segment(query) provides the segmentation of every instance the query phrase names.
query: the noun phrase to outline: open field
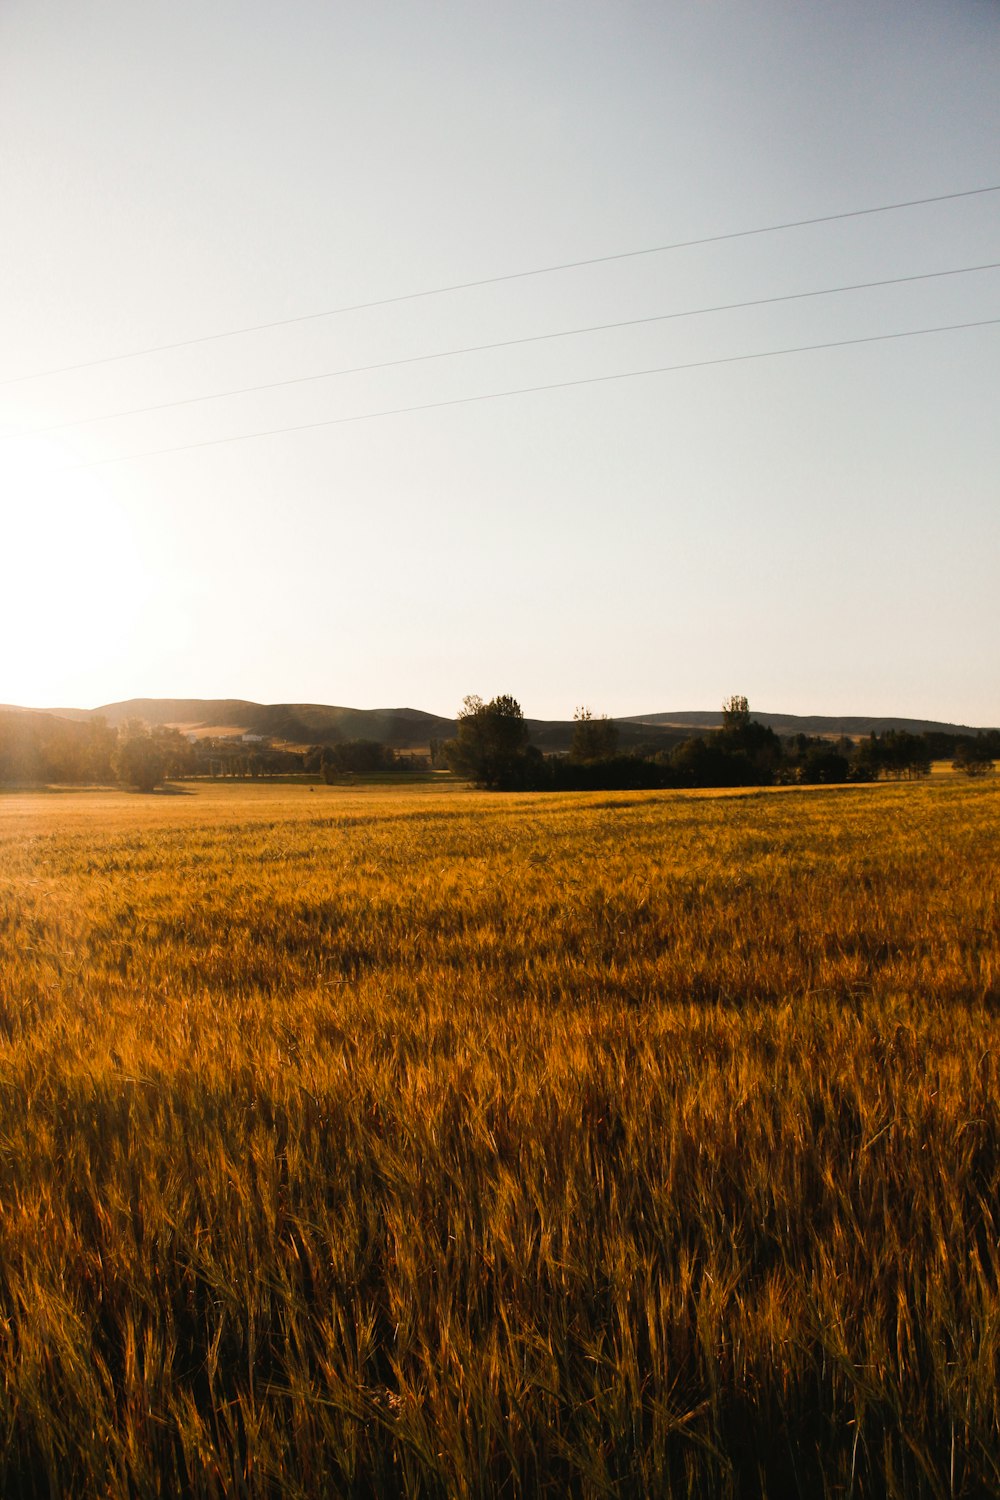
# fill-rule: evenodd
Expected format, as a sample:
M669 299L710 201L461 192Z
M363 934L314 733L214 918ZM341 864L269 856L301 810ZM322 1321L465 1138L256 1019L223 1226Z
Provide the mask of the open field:
M775 793L486 796L454 786L397 790L199 784L173 796L88 793L0 797L0 1490L4 1495L823 1496L974 1496L1000 1493L1000 882L1000 794L946 777L923 783Z

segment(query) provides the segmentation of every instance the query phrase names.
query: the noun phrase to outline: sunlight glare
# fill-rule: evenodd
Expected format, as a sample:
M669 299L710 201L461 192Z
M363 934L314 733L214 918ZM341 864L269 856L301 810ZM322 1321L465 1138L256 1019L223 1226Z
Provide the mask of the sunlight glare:
M3 515L3 586L0 595L0 630L6 646L0 671L0 701L33 705L88 706L88 684L98 681L98 669L111 658L121 667L138 648L133 628L135 612L141 609L143 592L134 525L123 507L108 493L96 473L66 468L66 451L55 444L33 444L30 449L15 444L0 454L0 492Z

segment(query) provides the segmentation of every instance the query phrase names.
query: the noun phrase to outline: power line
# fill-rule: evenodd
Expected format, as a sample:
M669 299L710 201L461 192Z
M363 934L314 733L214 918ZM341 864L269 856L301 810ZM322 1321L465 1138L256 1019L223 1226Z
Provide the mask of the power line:
M361 373L368 373L425 362L662 322L851 292L1000 269L1000 262L990 263L780 295L552 332L428 353L259 384L108 413L40 427L6 435L7 441L72 429L91 424L174 409L185 406L278 389Z
M65 465L64 469L84 469L267 437L464 405L615 381L790 355L990 326L1000 324L1000 317L946 325L826 342L775 350L768 350L556 382L381 410L217 438Z
M999 184L979 188L903 201L668 243L649 247L549 265L377 299L242 327L98 358L0 381L0 387L77 371L111 363L353 312L361 311L570 270L745 238L988 194L1000 191Z

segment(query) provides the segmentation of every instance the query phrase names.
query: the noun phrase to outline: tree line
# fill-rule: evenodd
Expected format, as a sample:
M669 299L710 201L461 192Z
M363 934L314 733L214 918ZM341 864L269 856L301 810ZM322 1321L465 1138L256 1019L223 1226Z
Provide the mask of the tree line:
M113 727L100 715L80 721L40 712L0 710L0 784L23 786L50 784L103 785L120 784L148 792L165 781L203 776L218 779L253 779L287 775L313 775L331 783L352 777L421 772L431 768L430 756L401 752L374 740L357 739L308 748L280 746L222 736L190 739L173 726L150 726L135 718Z
M486 702L476 695L465 698L453 740L431 742L428 755L400 751L375 740L358 739L302 748L269 746L222 737L190 740L175 728L130 721L116 728L100 717L77 721L43 713L0 711L0 783L24 785L54 783L107 785L113 782L149 791L165 780L204 776L242 779L305 774L333 783L358 777L406 776L444 767L480 786L497 789L582 790L827 784L925 776L934 760L950 759L955 768L971 776L988 776L1000 754L1000 730L970 735L889 730L858 741L799 735L783 737L753 719L746 697L726 699L721 729L689 736L667 750L658 745L622 752L615 722L584 707L576 710L569 752L546 755L532 743L520 704L508 693Z
M100 715L80 722L45 713L0 711L0 783L19 785L48 784L107 785L117 783L149 791L166 780L202 775L250 777L302 770L302 754L263 746L252 748L231 740L207 738L193 742L172 726L150 726L134 718L114 727Z
M834 740L800 734L782 739L770 728L753 719L746 696L734 695L723 704L721 729L688 737L669 751L619 753L615 722L582 706L575 713L573 740L567 755L544 755L532 744L520 705L512 695L502 694L487 702L475 695L467 697L459 714L456 737L443 748L450 769L483 787L502 790L608 790L852 783L888 779L915 779L929 774L933 760L951 756L954 767L973 777L993 773L993 760L1000 757L1000 730L969 736L887 730L856 742L846 737Z

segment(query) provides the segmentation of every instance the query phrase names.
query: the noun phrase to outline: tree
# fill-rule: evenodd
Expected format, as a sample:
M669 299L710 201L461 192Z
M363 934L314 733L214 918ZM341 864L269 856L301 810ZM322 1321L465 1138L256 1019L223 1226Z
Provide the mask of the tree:
M966 739L959 742L956 748L952 767L970 777L976 778L992 774L994 770L994 761L982 736L977 736L976 740Z
M722 708L723 718L722 728L716 738L718 748L728 755L745 758L759 784L769 784L782 759L781 744L773 729L752 719L748 699L743 695L732 695L724 701ZM717 784L744 784L734 781Z
M574 733L569 755L573 761L583 763L608 759L615 755L618 747L618 730L613 721L605 714L596 719L589 707L581 706L574 711Z
M799 769L800 780L807 784L832 784L843 783L848 780L850 768L848 759L832 744L820 742L809 746L802 757Z
M113 773L112 762L116 741L116 733L103 716L95 715L87 725L88 737L87 774L92 780L105 782L111 779Z
M876 779L882 776L892 779L914 779L931 774L931 753L925 738L904 730L889 729L880 736L876 731L859 747L858 758L859 765Z
M688 738L675 748L670 757L670 766L682 785L698 787L758 785L767 784L771 779L769 773L762 773L754 764L750 756L735 743L731 743L723 733L707 737Z
M722 708L723 719L722 724L723 730L729 732L738 732L748 727L750 723L750 711L748 699L745 695L732 695L724 701Z
M194 771L196 763L192 747L185 737L175 726L157 726L151 732L151 737L162 758L162 776L168 778L182 777Z
M120 729L118 742L111 759L112 768L120 783L150 793L164 777L164 758L160 748L150 735L145 725L131 719Z
M518 785L524 778L528 735L521 706L510 694L503 694L486 703L477 695L467 696L457 717L457 736L447 747L448 760L453 770L485 787L500 788Z
M390 772L397 769L397 757L393 748L371 739L356 739L323 747L320 757L320 766L325 780L329 783L334 781L341 775L369 775Z

